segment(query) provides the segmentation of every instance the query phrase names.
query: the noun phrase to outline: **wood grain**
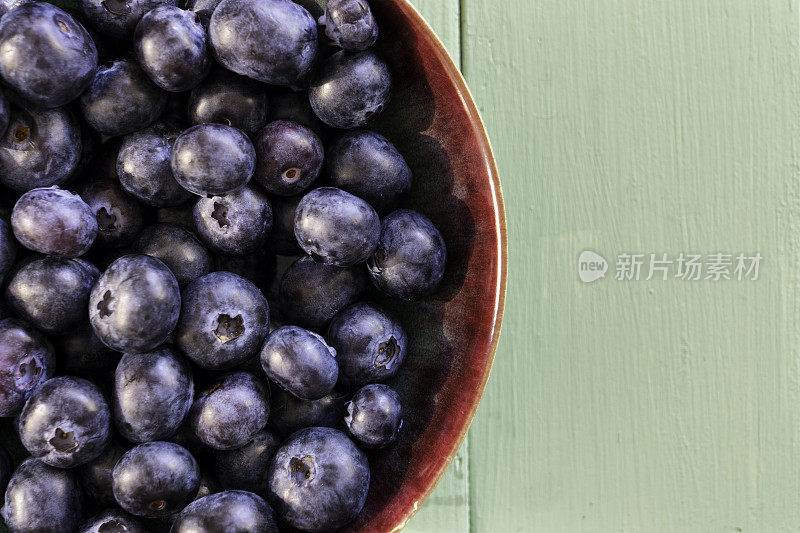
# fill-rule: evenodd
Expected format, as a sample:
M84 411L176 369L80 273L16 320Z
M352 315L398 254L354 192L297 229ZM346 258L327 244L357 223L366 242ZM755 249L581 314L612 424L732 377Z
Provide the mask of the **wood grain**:
M798 274L800 214L798 1L592 1L464 0L463 69L486 120L499 163L509 219L510 279L504 330L488 390L470 433L471 530L478 532L796 531L800 521L800 379ZM577 255L589 248L613 257L620 252L761 252L766 258L757 282L618 282L609 278L583 286L577 276Z

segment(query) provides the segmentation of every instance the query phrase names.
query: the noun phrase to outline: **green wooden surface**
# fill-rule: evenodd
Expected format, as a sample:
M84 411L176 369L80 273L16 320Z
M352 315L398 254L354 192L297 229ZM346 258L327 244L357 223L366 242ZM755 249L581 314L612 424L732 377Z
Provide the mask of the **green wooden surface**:
M797 531L800 527L800 99L800 1L677 0L661 1L464 0L456 2L414 1L454 52L460 51L463 70L487 124L498 161L508 211L510 257L508 301L500 346L488 388L460 458L406 530L414 532L614 532ZM588 248L613 259L619 252L664 253L760 252L765 258L756 282L614 281L612 269L607 278L587 286L577 279L577 255ZM460 18L460 42L456 43L453 16Z

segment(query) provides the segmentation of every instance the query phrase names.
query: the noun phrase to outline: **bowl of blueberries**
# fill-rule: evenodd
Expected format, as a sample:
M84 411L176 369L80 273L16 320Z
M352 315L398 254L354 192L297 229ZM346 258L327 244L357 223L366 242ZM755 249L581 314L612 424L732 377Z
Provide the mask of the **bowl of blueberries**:
M0 437L1 530L15 532L159 532L394 531L402 528L442 476L465 436L488 378L502 320L506 273L506 228L500 185L488 138L464 81L433 31L406 0L0 0Z

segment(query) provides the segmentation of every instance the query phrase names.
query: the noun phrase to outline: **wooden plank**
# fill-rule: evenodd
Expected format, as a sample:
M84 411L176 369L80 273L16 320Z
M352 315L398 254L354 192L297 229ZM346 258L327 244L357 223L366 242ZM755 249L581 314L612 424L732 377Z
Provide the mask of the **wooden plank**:
M465 442L448 470L431 495L421 507L417 514L410 520L404 531L411 533L464 533L469 531L469 500L468 443ZM412 0L413 4L422 14L436 32L455 60L459 65L460 41L459 0Z
M508 213L511 261L508 301L500 348L486 395L470 434L472 532L795 531L800 521L800 274L800 54L798 50L798 2L661 1L463 0L463 66L487 122L499 162ZM761 252L765 258L760 280L753 282L614 281L613 273L592 285L581 284L576 273L578 253L589 248L613 257L620 252Z

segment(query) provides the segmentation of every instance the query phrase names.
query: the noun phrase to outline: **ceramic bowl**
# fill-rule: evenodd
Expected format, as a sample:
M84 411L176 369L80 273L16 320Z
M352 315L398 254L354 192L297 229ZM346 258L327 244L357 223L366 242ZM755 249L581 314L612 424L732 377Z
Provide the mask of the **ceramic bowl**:
M448 267L442 287L435 295L421 302L402 304L383 302L400 315L412 340L404 368L394 383L404 403L405 418L401 440L394 448L371 455L371 489L364 512L347 530L363 532L387 532L402 528L430 493L447 468L463 440L481 398L492 364L502 317L506 281L507 247L504 209L496 165L482 120L461 74L437 36L411 4L404 0L369 0L382 31L375 50L389 63L395 84L393 96L383 115L371 127L387 137L405 156L413 172L414 184L406 205L430 217L443 234L448 250ZM315 15L321 14L320 4L310 6Z

